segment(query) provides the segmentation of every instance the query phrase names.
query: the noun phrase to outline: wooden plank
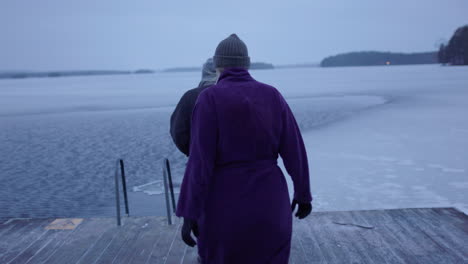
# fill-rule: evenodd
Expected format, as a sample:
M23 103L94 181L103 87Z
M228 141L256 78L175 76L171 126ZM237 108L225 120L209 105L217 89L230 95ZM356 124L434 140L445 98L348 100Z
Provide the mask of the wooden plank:
M6 220L1 224L0 225L0 237L2 237L5 232L6 232L14 226L17 222L17 221Z
M118 249L125 249L125 245L128 241L128 237L125 237L125 233L130 231L128 229L136 228L141 224L142 228L145 228L144 232L139 232L139 237L135 243L128 245L129 255L142 255L142 252L148 251L147 247L152 247L146 244L152 242L144 237L147 236L154 236L156 229L160 224L158 218L154 217L132 218L124 218L123 225L119 227L114 224L112 227L105 231L92 247L79 259L77 263L82 263L84 264L89 263L111 261L114 259L118 262L122 262L122 259L109 253L112 249L108 249L113 247L117 250L112 250L118 254L121 250ZM135 261L129 260L123 263L145 263L140 260ZM116 239L123 243L120 244L114 240ZM143 223L138 223L137 219L144 222ZM111 257L110 261L108 257L102 255L104 255ZM148 226L144 227L146 223ZM149 255L149 252L145 253Z
M394 233L399 240L401 241L400 246L406 253L407 258L409 258L408 263L414 262L425 263L432 263L427 251L424 244L422 246L419 236L413 232L412 227L405 224L405 219L401 219L396 215L391 212L395 210L384 210L380 215L387 218L388 222L387 227L389 231Z
M53 230L54 231L46 230L45 229L45 233L38 238L29 245L19 254L12 260L10 264L15 264L26 263L31 259L32 259L34 255L39 254L41 253L42 249L49 245L52 240L54 240L58 233L57 231Z
M175 239L180 237L178 230L179 230L179 225L170 225L165 224L164 227L163 232L161 233L157 243L155 243L151 253L149 257L145 263L158 264L165 263L169 251L171 246Z
M308 263L325 263L323 256L317 241L315 240L313 235L309 235L309 228L306 226L309 224L308 219L303 220L293 219L293 236L297 236L297 239L302 249L304 256ZM308 217L313 218L313 214Z
M442 244L434 239L435 237L431 236L428 232L430 232L430 227L425 220L431 218L428 214L427 217L421 217L414 214L414 209L403 209L401 210L392 210L391 214L399 216L399 219L404 219L403 223L406 225L411 227L415 237L419 242L426 250L430 255L431 259L435 262L444 263L459 263L459 260L452 254L450 254Z
M436 225L432 223L433 218L430 213L426 214L426 217L421 217L421 214L417 213L417 210L407 210L403 212L407 216L408 221L412 221L417 228L418 232L426 236L428 240L430 240L438 246L436 253L440 254L442 258L446 258L445 263L459 263L468 262L468 235L463 235L464 234L455 228L448 230L444 224ZM463 234L462 237L458 238L459 234Z
M15 220L15 224L3 234L0 240L0 259L4 257L9 251L21 238L21 237L26 235L33 229L37 226L35 222L29 219L23 220Z
M307 259L308 263L324 263L325 260L323 259L322 254L319 247L317 242L309 233L308 227L306 226L308 223L308 219L303 220L299 220L293 219L293 236L296 235L297 239L303 250L304 254L304 258ZM313 214L308 217L312 218Z
M365 246L368 247L366 250L371 256L375 254L380 254L386 263L404 263L404 259L392 245L384 238L383 233L389 232L381 223L372 221L374 213L375 214L379 212L370 212L370 217L365 217L359 212L351 211L344 213L356 224L363 225L369 227L375 227L369 232L361 233L362 238L365 242ZM402 250L401 248L398 250Z
M338 212L335 214L328 215L330 219L331 232L337 241L338 245L343 252L345 262L366 263L385 263L385 261L378 256L373 256L369 251L369 246L361 233L364 232L372 232L372 230L355 226L356 225L363 225L362 223L358 222L345 212Z
M384 213L390 216L398 227L399 231L404 233L407 238L412 241L417 248L417 252L414 258L417 258L425 263L445 263L446 261L439 253L440 247L432 241L428 239L425 235L417 231L417 226L407 220L411 217L410 216L403 214L401 210L388 210Z
M329 229L323 228L327 225L330 225L330 220L326 213L314 213L310 218L306 219L310 223L306 226L310 229L309 230L308 236L315 236L315 237L319 243L320 250L323 255L323 259L328 263L343 263L344 261L342 252L340 247L337 246L337 242L333 239L331 239Z
M26 256L30 256L28 259L24 258L26 262L18 262L21 263L44 263L52 254L56 252L56 251L72 234L76 232L80 232L81 225L76 228L77 229L71 230L48 230L45 236L45 240L40 239L40 240L35 242L26 252Z
M372 211L326 212L313 213L310 217L304 220L294 220L291 254L291 264L304 263L458 263L468 263L468 217L459 211L449 208L438 208L434 209L405 209ZM0 231L2 235L0 242L0 263L10 264L19 263L191 263L197 263L198 252L196 248L187 247L180 238L181 220L176 218L173 226L167 226L165 218L146 217L124 218L124 226L117 228L113 218L101 219L87 219L74 230L45 230L44 227L53 219L19 220L7 223ZM338 225L333 222L373 226L374 230L348 225Z
M186 247L186 250L184 254L185 256L182 261L182 264L198 264L198 248L196 247Z
M119 231L120 228L116 224L111 222L109 227L105 230L92 246L88 248L88 250L77 260L77 264L80 263L86 264L89 263L93 263L98 260L103 253L107 248L113 239L120 234Z
M151 222L151 218L145 217L136 218L132 219L132 220L136 226L136 230L127 236L126 240L122 247L118 252L114 259L113 263L131 263L130 260L132 257L134 252L141 249L136 247L139 241L140 236L144 235L144 233L150 233L154 230L149 229L148 227ZM153 217L153 224L155 220Z
M333 221L332 222L336 231L336 236L340 239L341 243L346 250L345 253L348 262L355 263L359 263L363 262L368 263L387 263L380 250L381 248L377 247L367 239L375 230L374 229L364 228L364 226L369 227L371 226L358 219L354 218L349 212L340 212L333 216Z
M418 249L414 247L420 247L417 245L415 245L413 241L409 240L405 233L402 232L400 228L396 225L391 217L387 215L382 212L370 211L358 211L351 214L358 215L366 220L367 223L373 226L376 226L380 236L385 243L383 244L388 245L388 249L398 256L398 257L404 261L401 263L426 263L415 257L417 255Z
M19 255L33 243L46 233L46 229L45 231L44 228L50 221L47 219L37 219L33 220L29 220L30 223L27 228L23 228L21 233L19 232L20 236L14 241L10 242L10 248L5 252L0 255L0 263L9 263L19 256Z
M128 239L130 239L139 228L140 222L136 221L132 218L123 218L123 225L115 229L116 230L116 234L103 250L101 256L100 254L94 263L111 263L115 260L119 252L123 247ZM114 225L115 227L115 222Z
M0 242L0 252L2 252L2 240L3 240L7 238L9 236L15 233L15 230L13 230L19 227L16 227L17 224L22 226L25 227L24 223L25 222L21 223L18 221L13 221L3 225L4 229L0 230L0 236L2 239Z
M431 210L429 213L433 215L435 217L437 217L436 212L439 216L443 211L443 216L444 214L445 218L441 218L442 221L448 221L446 222L452 221L453 230L458 230L455 234L459 235L460 238L466 238L467 235L468 237L468 215L465 214L453 208L448 208L444 210L441 210L436 208ZM448 224L443 227L449 228ZM415 211L418 212L418 210Z
M85 252L96 242L103 232L112 226L114 223L111 218L91 218L83 221L75 230L81 230L78 232L73 232L72 236L65 240L63 244L52 254L44 261L47 263L76 263Z
M403 213L413 217L408 220L417 221L416 225L418 225L419 232L421 232L431 240L438 245L445 255L448 255L447 259L453 259L453 263L459 263L464 261L468 262L468 234L461 230L456 228L457 225L450 227L446 222L448 221L440 221L440 218L438 214L434 214L431 209L425 210L416 209L412 210L408 210ZM466 224L468 224L467 220Z
M446 221L450 222L456 226L459 227L462 225L466 227L468 225L467 223L468 219L468 215L454 208L431 208L427 210L429 210L439 215L441 219L448 220Z
M136 243L134 245L132 254L129 255L128 263L145 263L152 251L155 243L157 242L160 235L163 231L163 222L162 224L163 219L157 217L148 218L147 226L142 228L146 228L146 232L142 232L138 238Z
M291 264L295 264L308 263L306 259L306 256L303 248L299 239L298 238L298 234L293 233L291 239L291 245L289 263Z
M347 219L342 216L347 212L336 212L331 214L325 214L327 221L325 227L330 238L333 239L335 246L335 252L341 263L347 263L351 262L360 263L376 263L380 261L380 263L385 263L380 260L376 262L367 252L365 242L359 232L366 232L370 230L366 229L362 229L351 225L341 225L336 223L353 223L353 219Z
M29 220L30 219L20 219L16 220L10 220L7 225L7 226L0 234L1 235L3 239L1 240L7 239L11 236L17 236L17 232L18 232L23 228L24 228L30 223ZM1 246L1 242L3 241L0 241L0 248Z
M443 221L445 226L449 225L453 226L453 228L458 230L465 234L463 235L468 235L468 216L462 212L459 211L453 208L433 208L428 211L429 214L433 215L433 217L440 220L441 221Z
M293 236L297 234L296 236L300 244L303 249L305 257L308 263L314 264L315 263L326 263L321 251L318 241L314 238L314 234L310 234L309 227L306 225L313 224L314 216L315 213L312 213L309 217L304 220L294 220L293 224Z
M325 234L316 232L316 225L321 225L317 223L320 219L324 217L324 213L313 213L310 217L305 220L306 222L304 226L304 237L309 237L313 239L317 246L319 250L319 255L318 259L325 263L332 263L334 256L330 250L327 242L327 246L324 242L325 237L326 238Z
M175 239L172 242L168 252L166 261L164 262L167 264L173 264L180 263L181 261L185 256L186 251L185 248L187 247L186 245L181 238L181 230L183 222L178 219L177 219L175 223L177 226L177 230L175 235Z

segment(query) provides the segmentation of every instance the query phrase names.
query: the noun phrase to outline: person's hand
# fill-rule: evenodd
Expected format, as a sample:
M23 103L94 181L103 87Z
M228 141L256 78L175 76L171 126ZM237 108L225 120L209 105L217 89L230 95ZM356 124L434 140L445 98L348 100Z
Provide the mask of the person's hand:
M302 219L306 217L310 214L312 210L312 206L311 202L307 203L300 203L295 199L293 199L291 206L293 214L294 213L296 206L297 205L298 205L298 209L295 215L297 217L300 219Z
M192 233L196 236L194 237L198 237L198 225L196 221L186 218L184 218L184 220L181 232L182 238L182 239L188 246L193 247L197 244L196 243L194 239L192 238L191 233L194 232Z

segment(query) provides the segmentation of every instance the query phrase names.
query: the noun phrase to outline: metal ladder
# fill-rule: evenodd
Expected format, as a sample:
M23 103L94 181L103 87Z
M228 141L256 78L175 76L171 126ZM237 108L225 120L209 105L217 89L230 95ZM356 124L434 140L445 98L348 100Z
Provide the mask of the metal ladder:
M167 213L168 224L172 226L172 213L175 213L176 209L175 199L171 171L169 159L165 158L163 160L162 169L165 193L165 198ZM128 218L129 214L129 210L126 180L124 162L122 159L118 159L117 161L115 173L115 189L116 209L116 213L117 225L121 226L120 198L119 189L119 171L121 177L123 196L124 194L125 211ZM172 202L172 208L170 207Z

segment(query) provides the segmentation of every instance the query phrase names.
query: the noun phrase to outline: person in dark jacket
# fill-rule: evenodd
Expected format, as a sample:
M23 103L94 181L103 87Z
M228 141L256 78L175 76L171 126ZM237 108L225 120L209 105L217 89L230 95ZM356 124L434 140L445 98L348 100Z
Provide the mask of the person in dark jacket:
M173 140L178 149L187 156L189 155L191 120L192 112L199 94L205 89L215 84L218 76L212 58L210 58L203 64L202 74L202 78L197 88L189 90L182 96L173 113L171 116L170 125L170 133Z

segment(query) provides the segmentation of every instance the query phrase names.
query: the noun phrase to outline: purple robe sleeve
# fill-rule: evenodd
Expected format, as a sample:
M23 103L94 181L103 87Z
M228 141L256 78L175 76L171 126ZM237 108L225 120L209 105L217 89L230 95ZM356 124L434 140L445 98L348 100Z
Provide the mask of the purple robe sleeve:
M207 193L213 173L215 164L217 141L217 122L215 110L210 97L206 92L202 92L199 97L195 105L192 116L191 138L189 158L181 187L176 213L177 216L197 220L203 211Z
M302 203L307 203L312 201L312 197L310 189L308 159L302 136L294 116L289 106L281 95L280 97L282 104L282 130L280 138L279 154L281 155L286 169L293 181L294 189L294 199Z

